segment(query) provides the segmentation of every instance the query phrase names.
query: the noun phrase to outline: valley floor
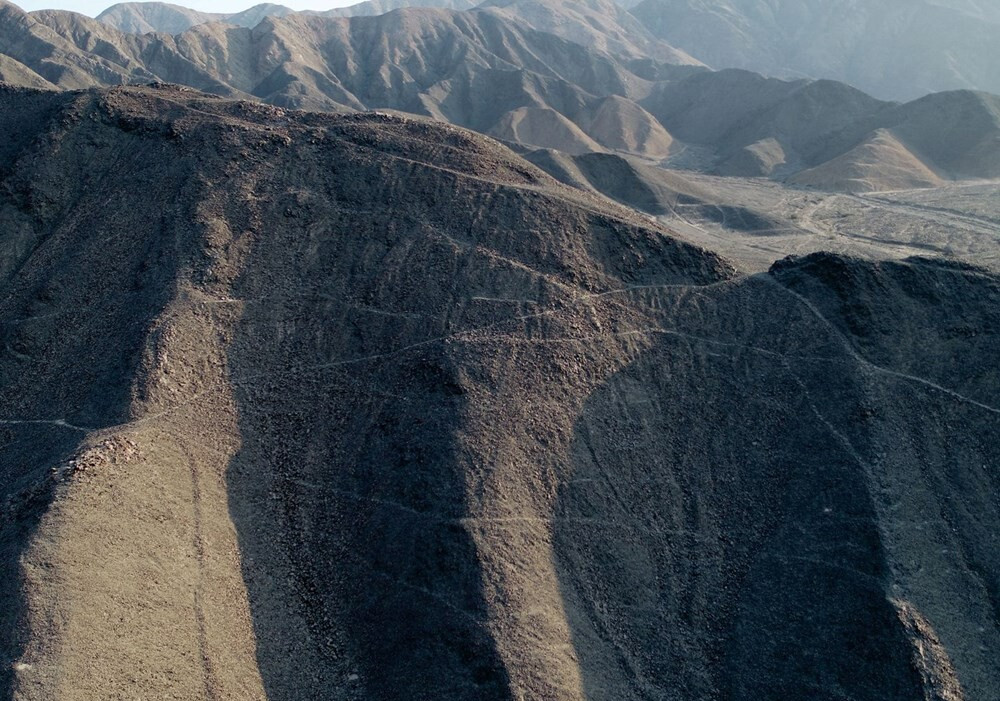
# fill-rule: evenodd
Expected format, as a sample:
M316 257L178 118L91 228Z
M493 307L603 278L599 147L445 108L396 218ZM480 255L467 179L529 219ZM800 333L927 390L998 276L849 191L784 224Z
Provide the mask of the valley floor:
M680 234L684 239L738 261L748 271L763 271L783 256L829 251L876 259L898 259L914 256L942 256L1000 270L1000 183L991 182L949 185L937 188L853 194L794 189L768 180L720 177L685 172L685 177L717 194L719 201L764 213L777 220L775 227L748 231L730 225L724 214L709 218L699 211L700 205L679 205L659 220Z

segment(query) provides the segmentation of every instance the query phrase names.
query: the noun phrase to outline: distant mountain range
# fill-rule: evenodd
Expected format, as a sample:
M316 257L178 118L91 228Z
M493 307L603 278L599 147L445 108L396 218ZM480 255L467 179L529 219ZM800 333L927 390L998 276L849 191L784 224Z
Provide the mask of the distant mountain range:
M651 48L650 34L715 69L742 68L774 77L832 79L847 83L883 99L910 100L931 92L958 89L974 89L1000 93L1000 3L977 0L881 0L872 3L855 0L646 0L622 3L615 11L601 6L595 13L593 1L564 2L557 12L548 4L522 0L488 0L482 6L499 7L545 31L560 34L561 20L567 12L584 16L593 26L574 22L563 36L595 48L612 51L634 42ZM281 5L263 4L233 15L203 13L164 3L122 3L109 8L97 18L125 32L142 33L154 31L175 34L209 21L220 21L251 28L266 16L285 17L294 11ZM352 6L308 14L331 17L375 15L410 5L465 10L479 3L472 0L370 0ZM607 14L615 15L618 32L608 33Z
M739 70L713 72L646 31L631 14L606 0L505 0L467 11L412 7L376 16L341 18L302 13L271 13L250 28L219 22L202 23L178 34L131 34L77 14L56 11L25 13L7 2L0 6L0 79L23 86L69 88L169 81L226 97L260 100L283 107L331 111L395 109L478 130L509 142L576 155L612 151L661 163L732 175L773 177L818 187L863 191L924 186L952 179L1000 177L1000 97L969 91L932 96L902 105L879 100L834 81L782 81ZM153 20L158 4L136 6Z
M271 3L262 3L237 13L207 13L168 3L154 2L130 2L113 5L98 15L97 19L124 32L141 34L152 32L179 34L194 26L210 22L221 21L237 26L252 28L266 17L282 17L296 13L291 8ZM421 0L417 3L407 0L367 0L350 6L323 11L305 11L301 14L332 17L369 16L383 14L392 10L416 4L420 6L461 10L470 9L479 3L469 0Z
M645 0L630 10L651 32L716 68L739 67L779 77L836 78L882 98L909 100L931 92L962 88L1000 92L1000 3L969 0L862 0Z

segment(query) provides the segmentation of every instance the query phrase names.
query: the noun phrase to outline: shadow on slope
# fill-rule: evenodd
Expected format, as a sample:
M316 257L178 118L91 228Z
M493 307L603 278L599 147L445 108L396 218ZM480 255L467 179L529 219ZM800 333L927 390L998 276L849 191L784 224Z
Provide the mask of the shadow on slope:
M381 362L345 371L321 372L309 380L239 391L243 447L229 468L234 520L239 532L257 638L260 670L269 698L509 699L505 672L485 625L486 610L475 546L459 522L464 512L464 485L450 437L462 405L461 390L443 358L430 351L416 354L397 367ZM413 401L396 402L389 394L403 392Z
M986 654L996 636L997 559L981 537L1000 509L990 468L1000 457L990 443L998 423L988 407L876 364L940 370L934 381L962 388L972 384L960 369L931 362L937 353L957 353L988 387L993 382L978 334L994 335L990 320L996 281L964 268L932 268L921 260L902 264L868 264L821 254L776 265L771 273L673 305L660 342L589 397L575 430L571 453L575 471L562 486L554 517L554 555L588 698L771 699L798 698L906 699L947 698L946 690L965 688L969 698L987 698L996 673ZM904 365L901 347L924 359ZM956 343L951 326L973 329ZM944 318L960 298L967 308ZM783 285L809 296L794 298Z
M31 540L53 497L53 486L49 471L68 459L80 444L80 433L52 426L34 425L23 427L1 426L0 431L0 475L4 485L0 507L0 570L5 574L0 579L0 684L0 699L12 699L15 688L15 663L23 654L27 643L26 614L22 579L20 572L21 557Z
M473 394L483 385L484 357L500 350L509 363L509 342L534 318L539 329L561 338L546 322L584 293L635 284L719 280L732 272L721 260L642 226L641 218L556 183L492 141L438 125L380 114L318 119L326 131L292 142L289 160L274 168L267 196L256 199L269 213L251 226L253 241L232 295L246 304L229 351L229 369L236 392L242 448L227 470L231 514L238 533L257 639L259 664L270 698L511 699L507 666L527 656L509 646L510 633L495 617L508 606L506 583L486 578L484 561L471 534L489 449L515 430L493 415L488 426L478 425ZM520 376L512 370L501 379L515 385Z
M462 295L480 287L497 293L522 275L475 246L482 235L499 230L493 219L514 216L521 204L512 192L429 164L447 163L457 171L474 168L473 154L452 147L440 126L367 115L328 123L331 138L315 148L305 145L270 191L280 194L263 205L285 220L255 240L233 293L248 301L229 350L243 444L227 470L231 517L237 529L257 642L257 660L270 699L509 699L507 674L489 630L480 564L474 543L462 524L467 499L462 450L455 437L465 405L462 373L451 359L446 337L490 319L467 319ZM478 153L482 168L502 179L508 160L489 162L496 154ZM463 148L470 137L448 132Z
M588 698L790 698L923 699L918 679L911 669L909 647L885 594L887 568L864 468L826 422L855 419L835 414L852 411L860 394L858 378L848 373L819 382L830 366L806 367L778 351L783 345L805 345L780 330L789 319L766 321L766 306L780 298L768 283L752 279L710 301L721 310L710 320L691 310L682 311L678 326L691 336L721 339L704 342L680 334L667 336L588 399L577 427L572 451L576 470L563 488L556 511L555 551ZM758 330L738 315L754 314L765 327Z

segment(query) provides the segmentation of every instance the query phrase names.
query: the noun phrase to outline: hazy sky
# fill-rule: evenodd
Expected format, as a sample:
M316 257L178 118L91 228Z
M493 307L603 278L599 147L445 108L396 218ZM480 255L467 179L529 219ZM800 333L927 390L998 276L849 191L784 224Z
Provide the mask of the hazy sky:
M42 9L59 9L70 10L88 15L95 16L119 0L12 0L14 4L28 11ZM171 3L209 12L237 12L260 3L263 0L167 0ZM354 4L357 0L272 0L272 2L290 7L297 10L308 9L326 9Z

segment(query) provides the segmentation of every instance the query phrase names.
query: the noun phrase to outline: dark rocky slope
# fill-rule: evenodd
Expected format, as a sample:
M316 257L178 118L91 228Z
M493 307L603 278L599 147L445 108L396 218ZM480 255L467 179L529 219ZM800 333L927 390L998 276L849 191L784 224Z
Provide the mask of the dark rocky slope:
M997 559L1000 392L993 355L1000 326L998 280L976 269L923 260L881 264L823 254L778 262L768 274L739 278L720 257L678 242L634 212L562 185L496 143L459 129L386 115L316 115L218 99L166 87L54 94L3 88L0 126L17 136L0 146L0 243L5 252L0 310L2 399L3 696L15 698L352 699L992 699L1000 686Z

